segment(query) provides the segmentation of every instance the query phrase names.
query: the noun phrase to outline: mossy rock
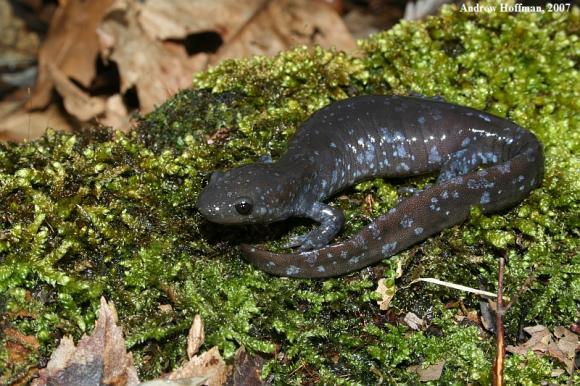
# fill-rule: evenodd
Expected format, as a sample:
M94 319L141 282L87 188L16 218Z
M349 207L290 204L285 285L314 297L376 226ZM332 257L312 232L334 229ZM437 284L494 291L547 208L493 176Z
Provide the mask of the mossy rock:
M577 319L580 294L579 226L580 222L580 98L578 66L580 12L576 7L564 13L468 13L449 6L438 16L422 22L402 22L392 29L361 41L359 56L315 48L298 48L275 57L228 61L196 77L193 88L177 95L142 120L138 128L127 135L98 128L76 136L50 131L37 142L0 146L0 329L36 337L41 349L30 347L14 361L9 337L0 335L0 383L14 382L45 361L65 333L77 338L91 328L101 295L113 301L142 379L152 378L178 365L185 358L186 334L195 314L201 314L206 326L206 349L216 344L228 359L240 345L271 359L263 370L281 384L323 383L330 384L417 384L418 378L408 367L446 361L440 384L489 384L494 350L493 336L482 336L478 327L456 323L454 304L477 311L480 298L427 284L406 285L418 277L434 277L469 286L497 290L497 256L508 256L505 284L507 295L519 299L505 316L508 344L517 341L522 325L568 326ZM264 228L226 228L204 222L193 205L207 175L213 170L247 163L266 153L278 157L301 122L314 111L335 99L373 93L433 95L509 118L536 133L546 146L546 174L543 184L522 203L508 212L485 217L475 208L470 219L372 268L331 280L291 280L272 277L246 264L234 246L240 242L267 242L310 225L302 222L279 224L267 236ZM362 183L332 201L345 210L348 222L341 237L346 238L372 218L395 204L398 184L423 186L432 176L396 182L379 179ZM560 365L545 357L509 355L505 366L508 384L567 383L567 375L552 379L551 372ZM387 313L378 309L374 290L379 277L399 288ZM411 331L398 321L410 310L429 322L428 331ZM403 277L396 278L399 264L403 264Z

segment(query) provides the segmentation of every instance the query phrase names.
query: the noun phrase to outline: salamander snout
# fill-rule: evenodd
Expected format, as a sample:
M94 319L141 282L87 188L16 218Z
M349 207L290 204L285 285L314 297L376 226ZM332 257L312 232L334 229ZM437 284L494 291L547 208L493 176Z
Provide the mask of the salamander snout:
M201 214L208 220L212 222L225 224L230 223L237 223L242 221L236 219L234 213L232 213L232 203L225 200L225 199L220 192L216 192L212 186L207 186L200 194L197 200L196 206Z
M222 172L213 172L208 184L199 195L196 206L202 215L211 222L223 224L237 224L269 222L279 219L286 209L280 199L281 186L271 171L269 165L260 164L256 165L248 165Z
M199 196L196 205L201 214L210 221L223 224L251 222L254 217L254 207L253 200L249 197L238 197L233 199L230 197L226 197L220 192L215 192L211 187L207 187Z

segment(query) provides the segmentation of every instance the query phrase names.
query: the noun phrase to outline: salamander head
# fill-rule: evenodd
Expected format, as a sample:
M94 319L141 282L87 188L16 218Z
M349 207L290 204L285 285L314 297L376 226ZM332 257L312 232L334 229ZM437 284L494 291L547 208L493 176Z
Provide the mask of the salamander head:
M223 224L264 223L281 220L289 217L288 208L290 195L282 181L284 176L272 169L271 164L257 163L247 165L224 172L217 171L211 174L209 183L200 194L197 201L197 207L204 217L213 222Z

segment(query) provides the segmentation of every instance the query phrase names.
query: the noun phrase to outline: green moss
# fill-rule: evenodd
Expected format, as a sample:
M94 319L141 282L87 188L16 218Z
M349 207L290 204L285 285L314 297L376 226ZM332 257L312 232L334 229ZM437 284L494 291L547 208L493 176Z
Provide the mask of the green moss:
M575 320L580 296L579 226L580 222L580 100L576 60L580 45L577 34L580 11L553 14L462 13L449 6L438 16L419 23L405 22L361 42L360 57L319 49L298 48L269 59L230 60L196 77L193 89L180 93L142 120L138 129L126 135L97 128L78 136L50 132L33 143L0 146L0 329L10 327L38 339L42 348L14 367L10 363L6 344L0 350L0 383L9 383L48 356L64 333L78 338L93 325L100 295L113 301L142 377L150 378L177 365L185 358L186 333L195 314L202 314L206 328L206 348L217 344L228 359L241 344L253 352L271 355L264 372L275 375L277 383L376 384L417 384L417 376L408 367L446 361L440 384L488 384L493 352L493 337L482 336L477 328L458 324L453 316L460 311L443 306L460 300L463 308L478 310L479 298L429 284L408 284L418 277L431 277L495 291L498 255L508 257L505 284L507 295L519 299L506 315L507 341L514 343L521 324L569 325ZM279 155L301 122L314 111L333 100L356 94L412 92L438 96L505 116L536 132L546 146L546 175L542 186L514 210L486 217L475 207L469 222L452 227L374 268L329 281L289 280L271 277L246 264L233 244L276 239L310 225L294 221L266 228L229 228L206 223L196 211L193 204L209 172L249 162L264 154ZM379 179L361 183L332 201L347 213L343 239L397 203L400 186L422 186L434 180L432 176L393 182ZM505 372L510 384L537 384L544 380L566 383L565 376L551 380L550 372L559 365L544 357L509 355ZM378 311L374 289L380 276L399 288L388 312ZM401 323L401 315L413 311L431 326L425 331L411 331ZM403 276L397 277L398 265L403 265Z

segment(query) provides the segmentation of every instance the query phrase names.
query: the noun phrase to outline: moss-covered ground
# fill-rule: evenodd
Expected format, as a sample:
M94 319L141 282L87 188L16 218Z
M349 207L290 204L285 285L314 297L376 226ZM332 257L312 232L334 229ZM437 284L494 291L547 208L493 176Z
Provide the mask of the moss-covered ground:
M408 367L446 361L439 384L489 384L495 338L469 322L458 322L458 316L479 309L479 297L424 283L407 286L416 277L433 277L494 292L497 287L497 256L508 256L505 284L507 295L518 299L505 316L508 343L515 344L523 325L568 326L577 319L580 294L580 95L578 69L580 13L577 8L561 13L467 13L448 6L439 16L417 23L402 22L391 30L362 41L358 56L319 49L298 48L275 57L228 61L196 77L193 88L177 95L142 120L138 129L126 135L97 128L75 136L49 131L40 141L0 146L0 332L0 383L11 383L44 363L65 333L77 338L90 330L101 295L113 301L142 378L152 378L184 361L187 331L196 312L205 320L207 348L217 344L228 359L240 345L270 358L264 369L279 384L417 384L418 378ZM301 122L314 111L336 99L368 93L433 95L509 118L536 133L546 146L546 174L543 185L513 210L485 217L475 208L469 221L454 227L370 269L327 281L275 279L244 263L235 245L240 242L262 242L275 249L277 240L312 224L293 221L267 228L225 228L205 222L193 207L197 196L211 170L244 164L268 153L277 158ZM375 180L362 183L331 201L345 210L348 224L340 237L347 237L371 219L396 204L398 185L424 185L432 176L400 181ZM567 375L550 377L558 362L532 355L508 355L505 376L509 385L534 385L544 381L567 383ZM375 283L383 276L397 292L388 311L378 310ZM15 361L13 341L18 334L36 337L41 347L20 351ZM412 332L400 319L410 310L427 321L428 329ZM403 266L403 275L397 278L397 266Z

